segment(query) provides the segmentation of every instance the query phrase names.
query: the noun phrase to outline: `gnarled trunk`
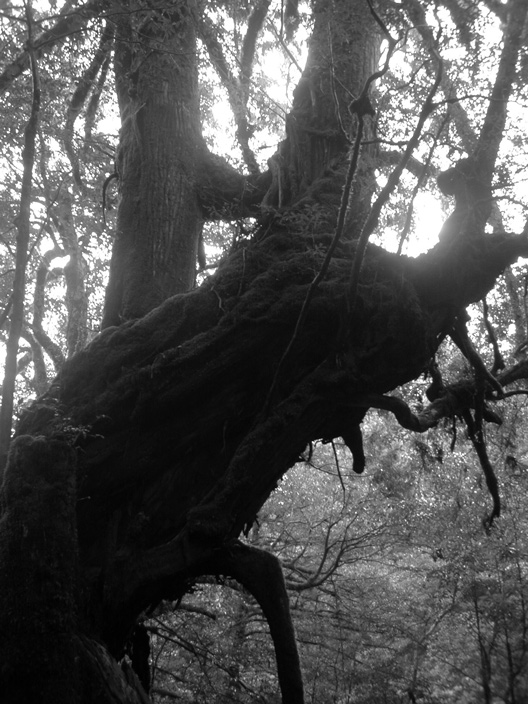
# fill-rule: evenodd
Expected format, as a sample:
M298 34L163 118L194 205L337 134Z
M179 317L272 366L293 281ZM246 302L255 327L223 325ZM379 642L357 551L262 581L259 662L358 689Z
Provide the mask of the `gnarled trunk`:
M183 1L170 9L168 37L162 33L164 7L143 17L142 9L116 4L120 24L116 68L123 125L118 163L121 199L103 331L87 348L68 360L50 390L23 415L5 476L0 554L10 573L0 578L5 603L17 603L18 620L2 654L8 665L2 686L12 702L27 701L45 677L54 682L41 701L95 702L140 701L145 696L132 673L117 666L139 615L162 598L177 599L199 574L231 573L255 593L268 617L277 647L283 702L302 703L302 685L280 570L275 562L240 545L237 540L281 478L315 438L348 437L356 459L361 460L359 424L369 406L392 410L404 426L424 431L446 412L447 397L438 399L418 417L388 391L419 376L465 306L486 294L503 268L528 251L525 237L483 235L481 220L455 217L458 239L447 238L418 260L397 256L372 245L358 255L358 240L372 195L373 153L364 148L349 202L348 227L328 262L356 121L347 104L358 96L375 66L380 36L364 0L316 3L314 31L307 66L296 92L285 138L266 175L243 178L202 148L198 124L193 5ZM241 243L201 288L187 292L193 283L197 234L202 216L214 217L224 207L235 214L255 214L257 222L251 242ZM34 637L35 680L27 680L28 666L15 640ZM362 273L350 306L351 271L355 263ZM0 609L0 623L9 631L9 608ZM255 579L254 570L272 583L268 592ZM474 214L479 206L479 190L469 207Z

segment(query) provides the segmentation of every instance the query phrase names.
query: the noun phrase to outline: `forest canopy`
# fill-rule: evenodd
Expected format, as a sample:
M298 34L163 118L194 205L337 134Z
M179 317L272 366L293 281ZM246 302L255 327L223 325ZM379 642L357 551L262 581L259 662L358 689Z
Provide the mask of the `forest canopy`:
M373 502L358 535L384 536L385 510L404 522L391 500L397 494L408 512L427 505L401 488L415 481L420 462L434 472L464 442L486 492L470 520L491 542L509 534L514 501L502 467L522 468L524 407L528 369L526 126L528 63L528 5L525 0L278 1L106 0L18 3L6 0L0 14L1 169L0 292L4 373L0 419L0 563L1 695L6 702L147 702L151 687L152 643L171 639L185 597L217 580L252 596L268 625L277 663L261 700L304 703L303 671L288 596L350 574L355 509L349 498L354 485L359 502L367 499L354 476L386 492L387 504ZM281 499L281 481L294 466L314 486L311 510L327 528L320 565L304 532L311 567L298 567L292 545L260 522ZM343 494L339 512L310 473L325 447L332 449L332 483ZM417 700L419 667L426 661L426 637L414 648L413 677L390 701ZM181 672L177 690L152 686L151 697L203 701ZM477 641L485 702L495 695L483 629ZM230 673L223 701L247 701L238 663ZM511 665L505 702L520 701L525 648L520 667ZM345 700L362 702L358 664ZM525 565L517 552L515 594L523 597ZM434 538L419 529L420 539L451 545L462 566L455 537ZM396 437L402 441L391 462L383 460ZM447 580L446 601L456 594L460 583ZM371 555L364 542L357 536L358 554ZM433 638L450 607L427 633ZM485 613L475 595L475 619ZM446 558L436 544L433 561ZM301 481L292 496L306 496ZM447 471L445 487L457 483Z

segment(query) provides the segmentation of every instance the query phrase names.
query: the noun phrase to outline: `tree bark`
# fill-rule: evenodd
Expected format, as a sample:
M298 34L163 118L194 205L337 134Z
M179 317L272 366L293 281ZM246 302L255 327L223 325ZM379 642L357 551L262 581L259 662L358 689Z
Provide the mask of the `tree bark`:
M20 437L14 443L2 490L3 512L0 533L0 546L2 569L0 573L0 593L3 603L9 604L9 609L3 608L0 613L1 623L0 655L3 665L0 689L6 702L39 701L78 702L76 692L76 668L72 646L77 580L77 553L75 505L75 454L67 442L54 439ZM20 614L14 620L11 614Z
M76 454L67 435L61 437L35 438L20 435L13 444L2 488L2 517L0 523L0 598L4 606L0 611L0 659L3 664L0 673L0 699L7 704L25 704L29 702L72 704L86 702L147 704L148 700L133 672L122 670L100 644L83 634L83 618L79 610L79 571L76 523Z
M331 4L321 0L314 5L314 28L310 41L307 63L295 91L292 109L286 120L286 138L270 162L273 183L264 201L266 205L281 208L289 206L308 196L312 206L320 202L322 214L327 214L329 203L339 204L349 146L353 139L355 126L351 103L360 95L367 80L378 68L381 39L367 3L339 1ZM375 147L364 147L362 167L358 175L351 211L355 214L356 226L365 216L373 186L373 180L367 157L375 154Z
M140 317L157 306L170 295L187 291L194 285L198 242L202 224L196 185L201 145L196 39L194 16L196 9L194 0L181 0L167 12L165 3L147 9L139 2L115 2L117 25L115 60L116 83L122 122L116 167L119 178L120 202L102 327Z

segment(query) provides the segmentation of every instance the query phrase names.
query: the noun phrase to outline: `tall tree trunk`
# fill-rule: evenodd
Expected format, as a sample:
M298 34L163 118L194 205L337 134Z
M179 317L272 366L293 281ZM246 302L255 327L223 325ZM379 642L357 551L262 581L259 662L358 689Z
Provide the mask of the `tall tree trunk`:
M120 200L103 321L104 327L142 316L173 294L188 291L194 284L201 219L196 187L201 142L195 23L195 3L191 0L179 0L168 8L164 2L145 5L135 0L116 0L115 6L118 28L116 39L115 64L116 82L122 122L116 165L119 180Z
M291 205L310 195L312 209L315 201L321 204L320 210L328 217L330 202L338 206L350 147L355 135L355 122L351 105L359 96L367 80L378 68L381 39L367 2L339 0L334 3L318 0L314 8L314 29L310 39L307 63L300 80L295 90L293 107L286 120L286 139L270 162L274 182L266 198L266 204L281 208ZM355 216L359 223L365 216L373 186L372 172L368 166L368 160L364 158L361 178L357 178L354 206L363 205ZM366 147L364 156L373 154L373 147Z
M16 219L17 230L15 271L11 303L10 326L6 350L5 371L2 387L0 415L0 472L4 470L10 441L12 428L18 348L24 320L24 300L26 292L26 271L31 228L31 213L33 172L35 156L35 148L41 101L40 82L33 42L33 10L30 2L26 6L26 17L33 88L30 115L24 131L24 141L22 155L23 171L19 213Z

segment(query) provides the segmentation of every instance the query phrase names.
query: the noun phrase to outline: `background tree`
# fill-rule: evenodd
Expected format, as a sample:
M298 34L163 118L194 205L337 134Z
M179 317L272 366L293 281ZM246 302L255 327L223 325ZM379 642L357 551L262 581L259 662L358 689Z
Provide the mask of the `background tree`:
M10 54L0 78L0 88L10 111L24 100L27 69L33 64L32 96L38 76L46 110L41 111L40 181L34 180L33 202L42 199L45 214L29 249L19 248L18 269L35 264L34 320L28 334L36 371L43 348L60 371L49 389L21 415L4 474L0 538L2 659L1 692L8 701L146 701L145 638L137 623L163 600L178 601L204 574L232 577L252 594L264 612L276 650L278 680L284 702L303 702L301 672L280 563L270 553L239 540L283 475L316 439L344 438L357 473L366 466L361 424L370 408L391 412L406 430L424 432L447 418L462 417L494 503L483 519L488 531L500 514L500 494L483 424L500 421L493 406L526 378L525 358L505 369L490 316L486 317L492 357L480 356L468 333L466 307L484 298L506 266L528 253L522 206L516 191L514 157L499 153L506 129L511 144L524 144L516 113L508 124L508 105L523 105L526 2L466 8L408 1L390 10L360 0L332 3L321 0L310 6L308 53L285 119L285 138L262 169L251 149L257 48L266 55L266 28L271 22L274 46L286 44L298 19L299 7L199 5L189 0L169 4L99 0L80 7L67 4L57 19L25 13L22 42L8 30ZM121 127L115 161L119 200L101 334L82 350L89 312L86 259L104 239L94 217L94 177L103 162L113 174L107 140L95 136L99 110L113 103L106 84L111 46ZM395 252L411 233L412 211L407 207L397 247L369 245L383 218L403 216L388 203L406 191L405 168L419 180L410 184L415 198L430 173L443 165L438 186L455 204L435 246L415 259ZM212 152L200 124L200 68L215 69L233 112L236 136L247 168L237 168ZM66 363L43 335L42 298L50 262L37 233L45 233L70 258L64 272L67 308ZM231 252L199 288L193 288L204 221L237 223ZM408 689L413 695L429 648L416 622L404 630L411 666ZM393 391L420 377L429 370L428 403ZM441 343L449 336L467 361L443 370ZM427 638L433 638L448 613L445 604L432 619L424 607ZM397 499L403 487L380 465L378 480ZM90 49L81 62L61 50L70 42ZM388 72L397 49L407 53L406 68ZM43 130L55 120L60 105L60 140ZM518 201L501 220L498 196ZM476 46L491 71L479 72L472 58ZM489 633L477 629L482 653L490 655ZM7 4L4 28L20 18L15 7ZM453 71L444 59L456 47L461 57ZM75 83L63 90L68 57ZM521 661L509 659L512 688ZM13 306L10 337L17 340L17 320ZM489 607L473 599L475 619ZM332 513L320 525L332 537ZM128 647L136 673L122 660ZM503 41L486 42L486 33L495 31Z

